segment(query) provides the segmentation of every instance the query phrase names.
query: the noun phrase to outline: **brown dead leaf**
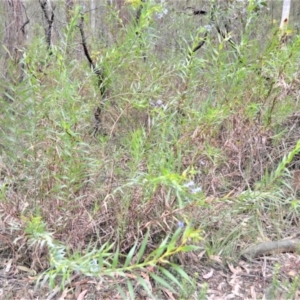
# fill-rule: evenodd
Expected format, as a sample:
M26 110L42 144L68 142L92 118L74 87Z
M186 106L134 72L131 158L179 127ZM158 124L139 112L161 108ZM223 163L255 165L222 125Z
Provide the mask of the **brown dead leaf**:
M155 267L153 266L149 266L145 268L150 272L155 272Z
M225 290L226 286L227 286L225 282L224 281L220 283L217 288L218 291L222 291Z
M255 288L256 287L252 286L250 287L250 291L252 299L256 300L257 299L256 295Z
M220 256L214 255L210 255L209 258L210 259L220 264L222 264L222 260L221 260Z
M168 297L168 299L172 300L176 300L176 298L174 298L173 293L170 291L166 289L163 289L164 293L166 293Z
M67 295L69 290L68 289L64 289L61 295L58 299L59 300L64 300L65 299Z
M298 273L294 271L296 270L291 270L286 274L291 277L295 277L297 274Z
M208 279L212 277L214 272L214 271L212 268L211 271L208 273L202 276L204 279Z
M201 260L204 255L206 252L206 250L204 250L199 254L197 255L199 260Z
M228 266L231 272L235 275L239 274L240 272L241 274L241 268L239 267L234 268L232 264L228 263Z
M126 273L126 276L132 279L136 279L138 277L136 275L128 273L127 275Z
M149 275L147 273L143 272L141 272L141 276L143 277L146 282L148 286L151 291L154 290L152 288L151 281L149 279Z
M14 260L10 259L7 263L6 265L5 272L9 272L11 268L12 262Z
M99 279L101 280L96 284L96 290L99 291L103 288L103 279Z
M237 282L233 287L232 293L236 295L237 296L242 297L242 294L240 292L240 288L241 288L239 284Z
M82 289L80 284L79 284L77 285L76 285L74 293L75 298L77 299L80 294L82 291Z
M149 275L146 273L145 272L141 272L141 276L146 280L149 281Z
M244 262L239 262L239 266L245 270L247 274L251 274L250 273L249 265L248 265Z
M236 295L232 294L230 294L225 297L227 298L223 298L227 300L228 299L232 299L236 298Z
M35 281L39 278L37 276L28 276L29 281Z
M77 298L77 300L84 300L84 298L86 294L88 291L89 290L85 290L81 292Z
M17 269L21 271L30 273L34 275L37 273L34 271L34 270L27 267L18 265L17 268Z

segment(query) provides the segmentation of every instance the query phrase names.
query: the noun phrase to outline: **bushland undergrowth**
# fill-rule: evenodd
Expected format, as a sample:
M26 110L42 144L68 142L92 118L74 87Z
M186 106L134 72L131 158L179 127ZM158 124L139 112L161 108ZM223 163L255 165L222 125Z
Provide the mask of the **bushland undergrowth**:
M93 58L105 72L108 95L102 99L94 74L89 68L84 56L75 53L80 49L77 25L80 21L80 10L75 13L61 41L52 47L52 56L47 56L47 47L42 35L35 38L23 51L25 77L21 83L9 86L10 91L1 100L0 162L1 180L0 194L1 220L1 241L6 247L5 256L21 261L40 275L40 283L66 284L74 272L104 278L114 278L124 297L134 297L136 283L140 284L149 294L153 293L145 278L145 271L158 284L179 293L183 280L189 280L189 251L205 251L204 259L209 263L211 255L219 255L224 261L237 259L241 248L266 238L277 239L284 236L299 220L298 190L299 146L299 48L300 38L294 34L283 48L278 35L270 26L267 35L259 25L262 17L249 7L243 24L224 37L211 25L202 48L188 56L209 28L203 25L194 30L190 16L177 15L178 21L174 26L186 25L186 34L175 38L176 47L162 49L162 44L156 49L157 40L164 38L154 20L157 15L163 13L163 6L144 3L139 22L122 29L115 43L108 45L87 42ZM102 106L101 125L98 135L93 135L93 112L100 102ZM168 30L171 20L162 25ZM214 6L216 19L220 12Z

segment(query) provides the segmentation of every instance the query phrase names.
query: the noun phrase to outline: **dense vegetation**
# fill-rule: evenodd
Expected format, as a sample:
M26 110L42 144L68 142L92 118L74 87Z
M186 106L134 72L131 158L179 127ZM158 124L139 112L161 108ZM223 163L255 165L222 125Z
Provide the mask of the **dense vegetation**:
M0 105L0 233L1 259L15 266L26 266L41 290L46 283L64 288L77 276L100 278L105 290L113 290L117 284L119 295L135 298L137 287L155 298L161 298L163 290L180 299L204 299L209 286L198 276L203 266L214 266L217 259L222 265L238 263L243 249L258 242L270 240L274 241L293 236L299 223L299 123L299 58L300 38L290 27L283 40L278 24L280 13L274 21L268 14L264 2L252 1L222 5L217 1L207 2L201 15L195 8L185 9L181 4L173 5L151 1L127 1L133 21L123 26L114 9L107 9L103 24L103 35L95 36L88 31L89 14L80 6L75 7L69 22L49 49L42 26L34 23L35 36L22 49L23 80L14 80L19 69L12 60L9 65L9 81L2 79ZM298 288L298 277L285 282L285 297L294 297ZM279 292L280 287L276 278L270 283L272 296ZM229 31L227 21L232 20Z

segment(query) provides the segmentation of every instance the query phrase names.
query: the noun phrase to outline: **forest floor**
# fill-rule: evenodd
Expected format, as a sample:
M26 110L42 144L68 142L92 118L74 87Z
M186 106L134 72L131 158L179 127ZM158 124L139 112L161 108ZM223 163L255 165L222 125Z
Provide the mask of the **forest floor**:
M230 264L224 265L219 257L214 257L214 262L206 263L201 262L201 259L195 255L194 262L185 268L194 278L196 282L196 289L188 298L183 295L177 294L177 295L166 289L157 289L153 286L153 293L157 295L157 299L272 299L299 299L300 295L300 291L291 291L286 287L286 283L294 279L300 272L300 256L292 253L282 253L249 261L241 260L235 264ZM54 299L94 300L123 299L113 286L108 286L96 278L89 278L73 275L72 280L69 284L63 291L56 289L49 291L47 287L35 289L35 276L30 274L30 270L23 266L17 266L10 268L9 263L1 258L0 289L0 298L1 300ZM136 299L141 300L149 299L142 290L136 288ZM295 294L295 298L290 297L291 293Z
M159 286L145 274L142 275L150 287L156 299L212 299L300 299L300 291L298 287L298 280L300 272L300 255L291 247L280 249L276 247L270 251L261 252L253 258L243 255L234 260L238 253L233 253L229 259L221 255L207 255L206 250L199 250L179 255L178 262L194 282L193 290L187 285L186 290L182 290L177 293L172 292L166 288ZM42 287L35 284L39 274L19 261L11 259L7 252L9 247L2 247L0 254L0 300L33 300L42 299L48 300L55 299L94 300L123 299L115 286L116 280L88 277L73 273L63 291L57 287L50 291L47 284ZM283 241L298 241L298 227L296 223L280 235L285 237ZM140 300L151 299L140 286L135 285L135 299ZM275 231L267 225L264 229L270 237ZM118 283L122 285L122 278L117 279ZM126 291L126 285L124 281L124 291Z

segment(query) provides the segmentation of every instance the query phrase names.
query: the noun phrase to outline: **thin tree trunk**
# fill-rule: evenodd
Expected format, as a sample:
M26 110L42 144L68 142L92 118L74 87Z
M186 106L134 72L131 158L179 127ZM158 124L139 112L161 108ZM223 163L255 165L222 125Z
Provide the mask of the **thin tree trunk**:
M283 1L282 16L280 26L281 36L280 38L282 46L286 45L288 37L287 31L287 27L289 22L290 9L291 5L291 0L285 0Z
M91 31L94 32L96 27L96 9L95 11L96 5L95 0L91 0L90 3L90 8L91 12L90 13L90 17Z
M280 25L280 29L283 30L285 29L288 24L289 20L290 10L291 4L291 0L285 0L283 1L282 16Z
M52 37L53 31L54 17L54 13L55 7L56 6L52 7L50 0L46 1L42 0L39 0L47 25L45 27L46 42L48 47L49 55L52 55Z
M24 44L25 38L26 38L25 25L29 23L29 20L26 20L23 13L24 7L22 4L21 0L4 0L5 22L4 45L6 49L6 53L4 59L2 70L2 75L6 80L9 77L10 82L12 81L16 83L22 80L22 76L23 72L20 63L22 56L21 50ZM12 76L9 76L8 68L9 68L9 63L13 63L14 67L16 65L15 72L10 72Z

